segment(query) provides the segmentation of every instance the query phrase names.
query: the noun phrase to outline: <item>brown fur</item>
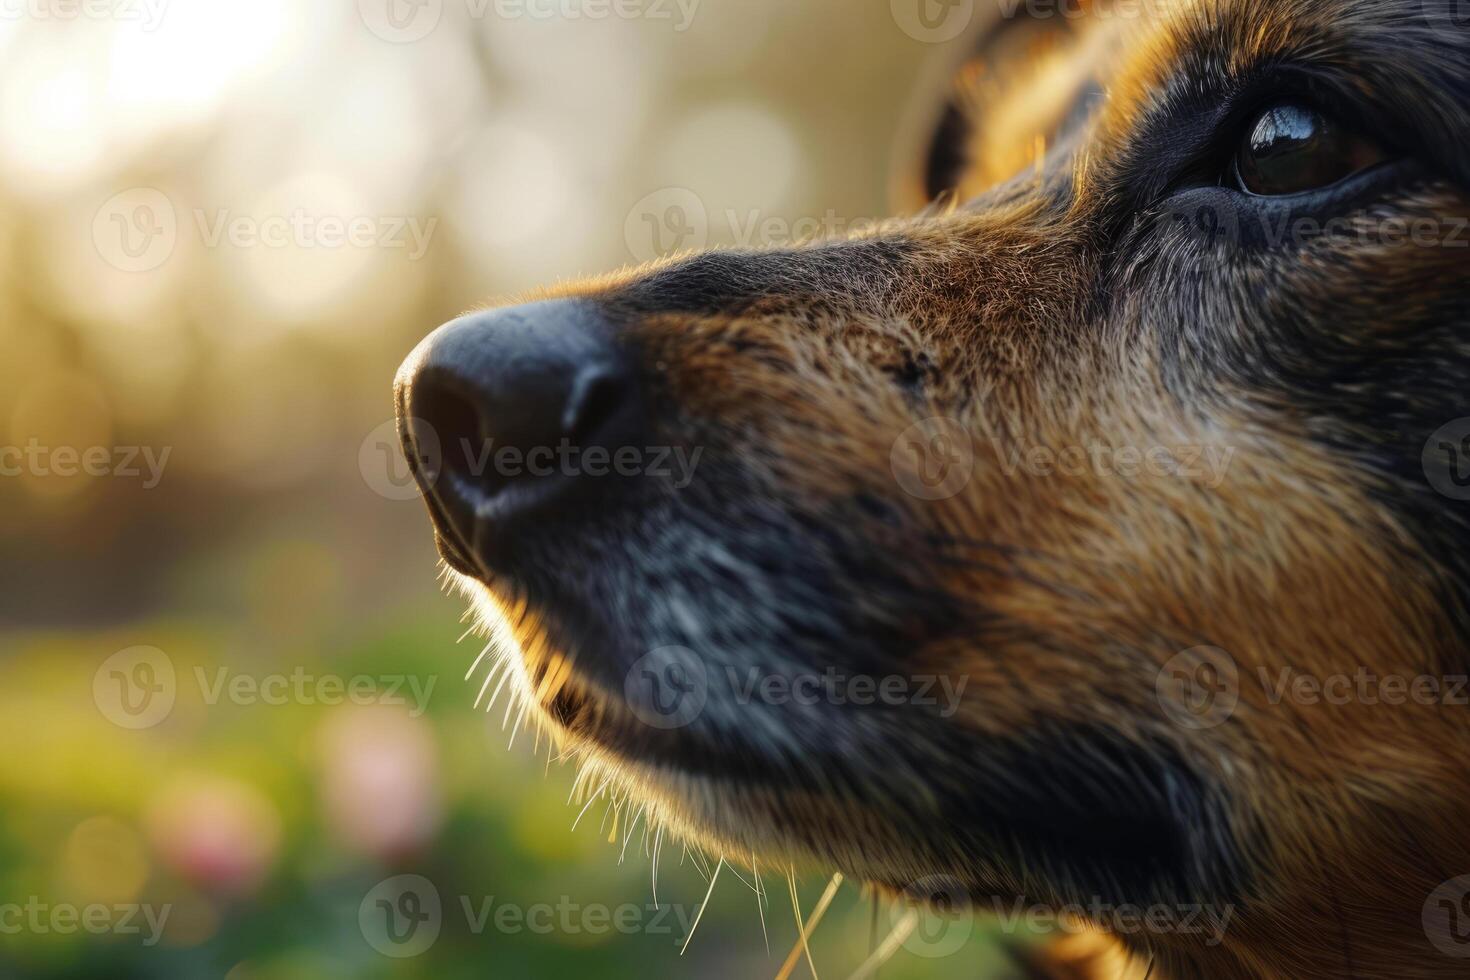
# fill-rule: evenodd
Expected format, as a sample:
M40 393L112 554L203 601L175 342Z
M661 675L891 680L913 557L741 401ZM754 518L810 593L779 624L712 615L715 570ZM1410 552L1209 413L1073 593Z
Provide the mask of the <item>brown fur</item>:
M1127 943L1135 976L1152 960L1156 980L1464 977L1470 968L1427 941L1420 912L1437 885L1470 870L1470 708L1273 702L1260 678L1288 667L1305 674L1457 675L1466 672L1465 506L1431 493L1414 469L1426 438L1456 413L1470 367L1464 251L1330 240L1259 249L1188 238L1164 224L1158 115L1204 76L1229 89L1265 64L1299 62L1340 80L1371 106L1407 104L1393 138L1424 163L1425 176L1347 210L1353 214L1466 215L1470 27L1458 39L1425 26L1419 3L1396 0L1207 0L1149 24L1105 25L1117 38L1055 42L1098 74L1106 95L1078 133L1018 133L993 69L966 72L966 110L997 130L968 138L973 167L954 181L966 203L897 222L859 239L789 250L695 256L565 290L606 308L645 367L659 432L670 444L706 446L714 462L685 496L657 493L650 519L621 522L594 546L611 549L588 579L629 581L601 648L514 582L495 601L516 622L527 659L524 689L550 726L675 830L723 855L827 866L898 890L938 874L983 899L1229 904L1236 914L1219 946L1164 932ZM581 674L587 659L674 641L721 663L886 666L969 679L958 715L886 717L872 744L935 746L932 770L877 756L789 783L723 778L719 750L706 773L669 763L664 733L631 736L615 690ZM1181 864L1131 880L1123 863L1097 866L987 824L982 848L952 824L971 797L1004 810L1007 792L1038 792L1065 813L1091 774L1119 806L1118 820L1164 818L1149 796L1173 777L1134 782L1134 767L1181 775L1197 825L1178 828ZM1231 456L1219 482L1175 473L1027 473L1014 463L1036 447L1202 447ZM959 494L927 501L900 491L892 451L906 429L931 416L953 419L970 434L974 472ZM1239 668L1239 705L1226 722L1202 729L1179 725L1160 702L1159 673L1186 649L1224 649ZM1076 938L1045 967L1057 976L1119 976L1121 953ZM667 549L714 540L741 570L774 568L764 586L684 564ZM986 769L988 744L1043 761L1069 745L1059 779ZM779 597L816 576L833 606L813 626ZM687 733L729 748L731 766L766 750L716 729ZM1085 74L1064 57L1052 66L1069 86ZM780 548L749 528L767 520ZM802 764L773 752L770 769ZM986 138L1029 150L984 149Z

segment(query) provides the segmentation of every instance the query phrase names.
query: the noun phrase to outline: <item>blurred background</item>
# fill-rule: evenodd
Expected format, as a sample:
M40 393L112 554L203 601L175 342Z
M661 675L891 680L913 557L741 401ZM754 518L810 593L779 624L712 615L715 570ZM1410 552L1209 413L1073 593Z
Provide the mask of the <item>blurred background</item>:
M705 869L665 848L656 911L639 827L614 837L596 810L573 831L572 770L551 766L526 735L509 751L500 713L477 712L458 600L440 594L428 523L394 454L389 387L397 363L425 332L469 307L541 285L708 244L765 244L847 230L884 214L894 139L918 73L959 30L883 0L0 0L0 740L0 977L755 977L775 974L797 934L783 882L768 880L768 955L754 892L727 872L686 955L678 952L706 894ZM1004 977L990 925L957 920L922 927L884 977ZM867 901L845 886L811 945L822 974L846 975L866 957L873 927ZM808 911L825 882L798 882ZM939 10L970 16L968 1Z

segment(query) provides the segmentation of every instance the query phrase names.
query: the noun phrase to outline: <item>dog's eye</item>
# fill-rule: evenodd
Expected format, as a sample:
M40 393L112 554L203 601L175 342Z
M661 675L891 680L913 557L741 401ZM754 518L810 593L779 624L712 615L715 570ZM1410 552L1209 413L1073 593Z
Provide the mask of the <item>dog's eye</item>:
M1288 195L1329 186L1384 160L1386 154L1371 142L1360 137L1323 113L1307 105L1293 102L1273 105L1256 116L1236 153L1233 168L1233 179L1243 191L1260 196Z

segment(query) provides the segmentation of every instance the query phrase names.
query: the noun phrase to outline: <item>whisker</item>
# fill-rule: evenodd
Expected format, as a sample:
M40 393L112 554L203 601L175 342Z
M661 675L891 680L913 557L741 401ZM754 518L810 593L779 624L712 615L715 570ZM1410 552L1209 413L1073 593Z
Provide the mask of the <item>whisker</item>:
M508 701L507 708L502 723L502 732L508 724L511 713L516 704L517 700L516 698L512 698Z
M654 906L657 910L659 906L657 898L658 864L663 831L663 827L661 825L655 832L651 865L652 889L652 897Z
M873 954L851 976L847 980L872 980L881 968L897 951L913 932L919 922L919 913L917 908L911 908L895 926Z
M798 906L797 911L797 921L800 934L797 944L792 950L775 980L787 980L797 963L801 952L805 951L808 963L815 979L816 972L811 960L809 945L809 938L824 917L843 880L842 873L836 872L824 891L807 922L803 926ZM791 880L793 900L794 904L796 900L794 876Z
M727 862L732 874L746 887L753 891L757 891L754 885L743 877L739 872L734 865Z
M528 713L529 705L523 705L520 713L517 718L516 724L512 730L507 749L508 751L513 748L516 737Z
M600 796L603 790L599 788L583 807L574 821L571 830L575 831L582 818Z
M715 869L714 873L710 880L706 895L693 924L680 952L681 957L685 953L702 919L704 912L708 905L717 881L719 872L724 865L724 861L722 857Z
M494 680L502 665L496 664L488 671L474 702L474 708L478 709L485 695L486 691ZM465 679L467 682L469 678L473 673L475 668L472 667L470 673L466 675Z
M613 815L613 822L611 831L608 838L608 843L611 844L616 841L618 825L618 817L620 813L622 804L620 800L612 799L608 808L604 812L602 824L599 829L606 824L609 814Z
M870 956L875 952L879 941L878 932L880 917L880 900L878 892L875 888L870 891L870 903L871 907L869 929L869 940L868 947Z
M592 777L593 771L590 767L583 767L573 779L572 787L566 802L568 806L580 798L578 794L585 789Z
M770 947L765 915L765 908L766 900L754 852L752 849L751 860L753 877L755 882L758 912L766 951L769 958L770 952Z
M577 746L567 746L562 752L557 755L553 761L559 764L575 757L581 749Z
M702 877L708 880L710 876L710 869L705 856L700 849L696 848L694 851L690 852Z
M633 831L641 817L643 817L646 804L639 808L628 825L625 834L621 853L619 859L619 864L623 864L626 856L627 847L632 838Z
M487 714L491 711L514 671L512 665L507 661L504 666L504 669L500 680L485 709Z

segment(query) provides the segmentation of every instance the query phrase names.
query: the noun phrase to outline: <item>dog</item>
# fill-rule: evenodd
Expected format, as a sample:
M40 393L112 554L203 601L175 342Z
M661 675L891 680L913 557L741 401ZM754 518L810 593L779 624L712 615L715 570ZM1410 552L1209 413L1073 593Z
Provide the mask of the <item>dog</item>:
M1056 17L997 17L930 115L935 135L911 182L927 207L840 241L689 254L466 315L430 334L406 360L394 384L403 445L426 498L446 572L502 640L505 675L533 718L585 764L579 787L642 806L654 826L751 870L823 867L886 892L989 910L1017 904L1062 911L1088 931L1029 959L1035 976L1316 980L1470 976L1470 706L1470 239L1470 25L1452 0L1178 0L1097 2Z

